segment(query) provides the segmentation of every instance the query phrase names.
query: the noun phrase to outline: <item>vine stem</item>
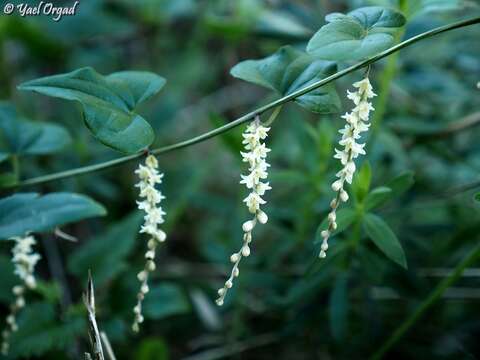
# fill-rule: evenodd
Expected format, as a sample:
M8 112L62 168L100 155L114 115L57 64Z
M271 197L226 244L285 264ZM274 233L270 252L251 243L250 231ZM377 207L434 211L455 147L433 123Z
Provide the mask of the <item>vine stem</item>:
M461 277L465 269L473 264L480 256L480 244L477 244L457 266L451 274L437 285L437 286L430 294L417 308L395 331L388 339L370 358L370 360L380 360L403 336L417 321L436 301L440 299L444 292Z
M270 110L278 107L340 78L357 70L367 66L385 57L424 39L446 32L456 29L480 23L480 16L473 18L438 27L410 38L361 62L357 63L321 80L315 82L298 90L258 108L240 117L225 125L212 130L195 137L167 146L158 148L150 151L151 154L158 155L166 153L202 142L232 129ZM136 154L130 155L101 163L33 178L29 179L5 186L7 188L18 188L28 186L41 184L101 170L122 164L138 158L144 155L144 151Z

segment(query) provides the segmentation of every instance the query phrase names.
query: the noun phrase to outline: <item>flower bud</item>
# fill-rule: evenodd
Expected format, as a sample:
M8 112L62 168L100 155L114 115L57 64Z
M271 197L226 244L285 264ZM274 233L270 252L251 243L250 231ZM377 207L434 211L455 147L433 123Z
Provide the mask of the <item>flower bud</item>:
M243 231L247 233L252 231L255 225L254 221L250 220L245 222L244 222L242 226Z

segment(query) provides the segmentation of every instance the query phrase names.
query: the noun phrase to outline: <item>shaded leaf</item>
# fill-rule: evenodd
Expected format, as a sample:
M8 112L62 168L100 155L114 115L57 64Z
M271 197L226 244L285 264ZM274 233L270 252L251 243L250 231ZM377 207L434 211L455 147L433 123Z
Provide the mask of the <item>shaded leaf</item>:
M86 277L88 270L92 270L92 274L96 284L100 286L107 281L112 279L121 271L127 267L126 258L130 253L134 247L142 220L142 216L139 212L135 212L111 226L103 233L90 240L78 250L71 255L68 260L68 269L71 273L81 277Z
M13 333L11 339L11 356L18 356L27 357L35 355L39 356L51 350L64 350L72 347L76 337L84 333L85 327L85 322L83 318L71 316L67 316L63 321L55 317L55 309L53 304L45 303L36 303L28 305L20 314L18 322L19 330Z
M353 180L352 187L353 193L358 202L362 202L365 197L368 193L370 188L372 174L371 169L370 163L367 161L365 161L356 175Z
M366 196L365 201L365 210L369 210L380 207L382 205L392 198L393 191L390 188L382 186L374 189Z
M397 237L384 220L373 214L369 213L364 218L363 222L366 233L379 249L391 260L403 267L407 269L407 264L404 251Z
M345 230L356 220L358 216L357 212L353 209L349 208L341 208L336 213L336 217L337 229L332 232L332 236L337 234ZM328 229L328 218L325 218L319 226L317 230L315 243L321 242L322 238L320 234L322 230Z
M388 182L387 182L386 186L392 190L392 195L396 197L402 194L408 190L414 183L414 174L412 171L408 171L399 175L393 179Z
M334 286L329 299L329 316L330 328L332 335L337 341L341 341L345 336L347 328L348 310L348 276L346 273L342 273L336 278Z
M136 353L135 359L140 360L168 360L169 358L168 346L166 342L161 338L147 338L149 339L142 340Z
M19 90L30 90L46 95L80 102L83 108L85 123L94 136L107 146L126 153L135 153L148 147L154 141L154 133L149 123L133 110L138 103L147 99L159 91L165 83L164 79L155 74L143 72L127 72L115 73L105 77L98 73L93 69L88 67L79 69L69 73L45 77L27 82L19 86Z
M190 312L191 307L186 296L180 288L173 284L167 284L165 283L161 285L152 286L148 295L145 299L144 306L144 314L146 318L154 319L158 320L169 316L182 314Z
M0 239L6 239L15 236L21 236L28 232L42 232L51 230L58 226L92 217L105 215L106 211L103 206L91 199L85 196L71 193L53 193L42 196L36 193L18 193L0 200Z
M14 107L7 103L0 103L0 133L4 141L4 150L10 154L23 155L21 154L38 155L49 154L61 150L71 142L71 138L66 129L61 126L52 123L31 121L21 118L19 118Z
M357 60L369 57L390 47L394 41L394 37L392 31L404 25L406 21L402 14L392 9L374 6L357 9L345 15L338 13L328 15L326 19L329 23L323 26L310 40L307 46L307 52L312 54L317 57L329 60Z
M324 78L336 72L336 63L316 59L313 57L289 46L284 46L271 56L258 60L246 60L236 65L231 69L231 73L234 77L266 87L275 91L283 96L288 95L298 90ZM327 113L338 112L340 108L340 101L333 84L328 84L299 97L295 101L300 105L313 112L320 113Z

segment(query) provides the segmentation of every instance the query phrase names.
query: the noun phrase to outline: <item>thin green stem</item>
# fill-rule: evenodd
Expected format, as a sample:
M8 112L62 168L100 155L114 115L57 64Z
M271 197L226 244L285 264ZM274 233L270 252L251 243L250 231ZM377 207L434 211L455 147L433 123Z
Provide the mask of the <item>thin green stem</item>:
M370 144L371 145L373 139L376 135L385 115L387 107L388 100L390 93L391 84L397 72L399 53L396 53L389 57L383 70L379 77L380 81L379 80L380 85L378 94L380 94L376 100L375 111L372 120L372 126ZM399 0L399 9L403 14L408 13L408 1L404 0ZM395 43L400 42L405 33L405 28L402 28L395 36Z
M417 42L442 33L456 29L480 23L480 16L470 19L457 22L436 28L413 37L398 44L363 61L349 67L321 80L317 81L290 94L276 100L242 116L231 122L225 125L190 139L167 146L156 149L151 151L152 154L159 155L190 146L214 137L253 119L261 114L293 100L320 87L336 80L344 76L369 65ZM25 180L6 187L21 187L40 184L56 180L68 178L74 176L88 173L116 166L141 157L144 153L138 153L98 164L52 174Z
M281 105L274 109L274 110L269 118L264 124L264 126L270 126L275 121L279 114L282 109L283 105Z
M380 360L403 336L433 304L438 300L439 300L446 290L461 277L462 274L465 269L473 264L480 256L480 244L477 244L457 266L451 274L437 285L437 286L423 302L418 307L395 331L388 339L370 358L370 360Z

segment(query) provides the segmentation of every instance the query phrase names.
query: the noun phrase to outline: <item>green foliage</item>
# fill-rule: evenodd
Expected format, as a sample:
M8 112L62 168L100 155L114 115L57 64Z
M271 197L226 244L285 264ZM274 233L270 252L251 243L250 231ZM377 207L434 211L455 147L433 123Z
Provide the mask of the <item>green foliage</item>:
M358 213L354 209L348 208L340 208L336 214L337 229L332 232L332 236L338 234L343 231L350 227L353 223L358 217ZM320 232L328 227L328 219L324 219L317 229L316 238L316 242L321 242L322 238Z
M157 320L176 315L179 315L187 313L191 311L191 307L185 294L177 285L164 283L160 285L152 286L148 295L145 300L144 307L144 314L146 318Z
M337 68L335 63L319 60L301 51L295 49L289 46L285 46L269 57L259 60L247 60L240 63L231 69L231 74L235 77L266 87L275 91L283 96L288 95L312 83L322 79L336 72ZM340 101L333 85L329 84L325 86L294 99L298 104L315 113L325 113L338 112L340 107Z
M371 164L367 161L365 161L356 174L354 179L352 183L352 190L354 195L357 202L361 203L367 195L369 191L371 183L372 173Z
M165 85L165 79L152 73L131 71L114 73L104 77L91 68L82 68L69 73L45 77L27 82L19 86L19 90L30 90L46 95L80 102L83 108L84 118L87 127L97 139L106 145L116 150L127 153L135 153L148 147L154 140L154 133L149 123L134 111L135 107L155 94Z
M336 277L334 286L329 299L329 311L330 329L335 340L339 341L343 340L347 331L348 311L349 304L348 293L348 273L342 273Z
M36 193L19 193L0 200L0 239L7 239L14 236L22 236L29 232L43 232L52 230L58 226L92 217L105 215L106 211L102 205L85 196L71 193L52 193L42 196Z
M128 267L126 260L127 256L131 253L136 240L138 240L142 237L138 234L142 218L140 212L135 212L113 225L103 233L90 240L72 255L68 260L68 270L73 274L85 280L89 270L91 270L92 276L97 286L101 286L107 281L112 279Z
M382 186L374 189L370 192L368 194L365 199L365 210L368 211L375 208L379 207L389 200L391 197L393 192L390 188Z
M397 237L385 221L373 214L370 213L365 215L363 222L364 227L367 234L374 243L387 257L402 267L407 268L407 264L404 251Z
M0 103L0 136L3 136L5 146L3 154L4 158L10 155L41 155L48 154L60 151L71 142L71 138L68 132L61 126L51 123L30 121L23 118L19 117L12 105L7 103Z
M168 346L164 339L160 338L147 338L141 342L138 349L136 353L135 359L140 360L167 360L170 358L169 355Z
M85 320L77 315L69 315L62 321L56 317L56 310L53 304L43 302L39 302L28 305L20 314L18 321L19 330L11 335L11 348L10 352L12 357L24 357L39 356L49 351L56 350L61 350L65 351L73 342L76 337L83 334L86 327Z
M310 40L307 46L307 52L312 54L316 57L329 60L335 60L339 61L364 59L384 50L391 46L394 42L393 31L404 25L406 21L403 15L396 11L391 9L379 7L365 7L354 10L346 15L339 13L330 14L326 18L328 24L323 26Z

